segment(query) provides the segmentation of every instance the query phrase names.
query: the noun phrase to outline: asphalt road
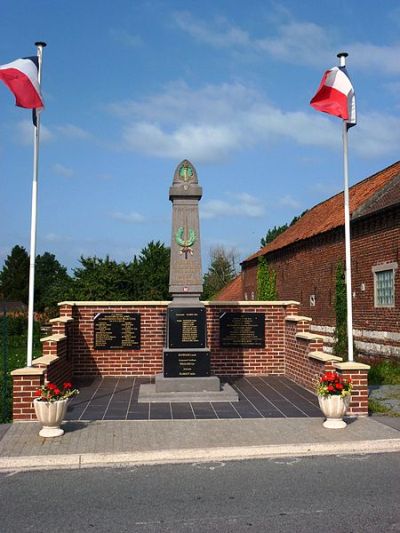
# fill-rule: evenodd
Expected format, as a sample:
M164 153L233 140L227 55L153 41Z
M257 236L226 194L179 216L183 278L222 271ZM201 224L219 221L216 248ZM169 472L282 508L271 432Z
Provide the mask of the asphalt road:
M259 460L223 463L208 463L120 468L44 471L0 474L0 533L43 532L154 532L272 532L309 533L333 531L337 533L400 532L400 453L387 454Z

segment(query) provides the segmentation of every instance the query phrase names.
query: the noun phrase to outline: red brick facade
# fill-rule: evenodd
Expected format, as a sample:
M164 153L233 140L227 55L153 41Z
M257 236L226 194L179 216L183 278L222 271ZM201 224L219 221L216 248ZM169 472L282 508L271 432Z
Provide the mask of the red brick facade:
M100 375L105 376L154 375L162 371L163 348L165 341L167 302L134 302L130 303L73 302L60 304L60 318L52 320L53 334L43 340L43 356L33 361L33 367L15 370L12 374L14 381L13 405L14 421L35 419L32 403L34 391L42 384L50 380L60 385L74 376ZM285 375L311 391L315 390L315 381L325 369L331 368L335 358L321 353L323 346L322 337L309 332L310 318L298 316L298 306L295 301L278 302L209 302L206 307L208 346L211 352L211 370L214 375ZM97 314L106 312L139 313L141 318L141 345L139 350L94 350L94 319ZM226 312L265 313L265 348L224 348L220 347L219 317ZM357 397L357 403L351 405L350 415L367 415L367 406L360 403ZM356 384L362 399L367 394L366 369L358 370L364 381Z
M374 267L386 264L400 264L400 209L392 209L383 214L353 221L351 228L353 309L354 336L359 353L366 355L376 355L381 352L393 356L400 355L400 268L395 269L395 307L376 307L374 299ZM277 289L278 297L284 299L289 295L300 302L300 313L312 317L314 325L335 327L335 308L334 310L336 268L339 260L344 261L344 230L340 228L266 254L268 265L277 272ZM244 298L251 299L251 293L256 294L257 259L243 265L243 282ZM382 345L377 349L374 344ZM325 331L322 327L321 334Z

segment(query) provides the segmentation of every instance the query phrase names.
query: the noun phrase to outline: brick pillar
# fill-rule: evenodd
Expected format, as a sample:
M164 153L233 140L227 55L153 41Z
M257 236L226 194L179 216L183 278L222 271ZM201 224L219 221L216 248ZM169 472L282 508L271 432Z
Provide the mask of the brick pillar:
M44 384L45 368L26 367L12 371L11 373L13 380L13 420L16 421L26 420L27 421L36 419L33 404L34 392Z
M341 363L334 363L334 369L346 379L351 378L353 387L350 407L347 413L350 416L368 416L368 372L370 366L362 363L354 362L345 362Z

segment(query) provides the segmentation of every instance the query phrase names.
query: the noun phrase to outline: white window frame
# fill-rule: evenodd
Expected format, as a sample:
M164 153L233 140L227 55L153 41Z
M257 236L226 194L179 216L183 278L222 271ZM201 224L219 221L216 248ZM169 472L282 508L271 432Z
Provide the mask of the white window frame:
M372 271L374 280L374 307L379 308L395 308L395 281L396 271L398 267L398 262L393 262L391 263L387 263L376 265L372 267ZM378 290L377 283L377 273L383 272L386 271L393 271L393 300L392 304L379 304L378 301L377 288Z

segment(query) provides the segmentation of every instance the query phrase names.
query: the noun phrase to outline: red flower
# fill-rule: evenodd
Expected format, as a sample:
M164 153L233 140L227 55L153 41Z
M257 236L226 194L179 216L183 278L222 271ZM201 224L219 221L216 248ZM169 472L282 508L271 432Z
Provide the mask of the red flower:
M52 383L48 383L47 386L48 389L53 390L57 388L57 386L56 385Z
M63 386L64 389L70 389L72 388L72 384L69 382L65 382Z
M42 391L39 389L35 391L34 396L37 397L41 396L42 395Z
M55 395L59 395L61 391L59 390L61 389L55 388L53 391Z
M333 392L334 390L334 389L333 385L328 385L328 391Z
M342 386L344 385L340 383L336 383L335 386L337 390L341 390L345 387Z

